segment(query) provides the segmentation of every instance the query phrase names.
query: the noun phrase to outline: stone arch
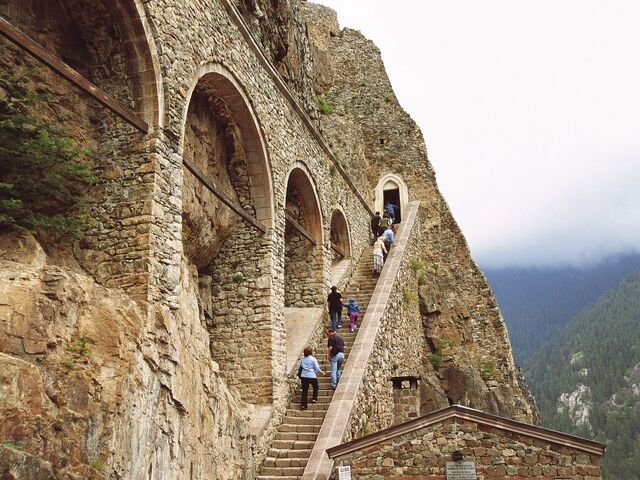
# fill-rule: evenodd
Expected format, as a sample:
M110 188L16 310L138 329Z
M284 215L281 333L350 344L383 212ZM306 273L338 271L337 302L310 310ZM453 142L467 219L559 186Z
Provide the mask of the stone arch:
M349 259L351 256L351 236L348 222L342 208L338 205L333 211L331 215L330 230L330 235L331 249L333 253L332 258L334 262L345 259Z
M220 366L221 373L229 385L237 387L240 396L249 403L271 404L273 394L272 355L272 335L265 333L272 330L271 317L271 238L246 222L187 169L183 166L182 201L182 242L185 261L195 278L189 279L198 285L197 302L202 320L209 332L211 356ZM259 125L244 90L231 73L219 64L207 64L200 68L187 96L181 142L184 160L195 166L212 185L228 199L270 229L273 220L270 170L265 147Z
M406 210L409 200L408 187L402 178L398 175L391 173L389 173L380 178L380 179L374 190L375 204L375 210L383 213L383 208L386 200L397 201L397 205L400 207L399 214L399 219L401 220L403 214Z
M88 202L83 208L96 220L95 225L74 248L74 254L86 271L102 284L124 288L133 295L146 300L151 277L149 263L152 222L150 202L154 189L153 169L149 168L158 152L157 146L148 142L135 128L104 107L95 99L11 43L3 41L0 45L0 68L20 74L31 70L39 92L47 92L46 100L33 107L33 113L50 123L58 125L84 149L91 150L100 173L97 186L88 193ZM63 61L110 96L134 111L146 121L152 130L161 123L163 99L158 58L142 0L23 0L19 2L0 2L0 15L55 57Z
M295 223L286 220L285 230L285 307L310 307L323 304L323 250L324 238L322 222L321 206L318 198L316 186L309 169L301 162L297 162L290 170L286 177L285 212L289 219L293 219ZM301 227L313 241L308 238L296 227Z
M241 140L245 155L249 180L249 188L251 196L254 200L253 215L268 228L273 228L274 212L273 208L271 171L269 157L261 128L248 96L240 83L230 71L219 63L208 63L201 66L195 74L195 80L186 96L185 106L189 106L194 93L200 85L204 82L210 91L228 107L228 114L243 133ZM183 126L187 124L188 108L183 111ZM180 144L184 146L185 129L183 127Z
M0 13L12 23L56 57L61 59L103 90L134 110L151 126L161 125L164 108L161 75L156 47L142 0L98 0L91 2L76 0L25 0L0 6ZM45 83L51 78L59 79L58 74L46 73L43 79ZM90 102L82 93L79 97L82 103ZM99 113L105 116L105 109L98 107Z

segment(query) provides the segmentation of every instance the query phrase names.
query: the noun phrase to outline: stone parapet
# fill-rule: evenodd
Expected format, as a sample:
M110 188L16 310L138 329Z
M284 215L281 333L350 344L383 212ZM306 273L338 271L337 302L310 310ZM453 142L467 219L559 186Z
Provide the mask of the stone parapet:
M397 246L391 250L377 284L347 362L304 473L303 480L326 479L330 474L333 462L326 456L325 450L342 442L352 436L351 426L361 424L366 411L373 411L374 404L380 407L376 414L380 417L380 425L389 426L393 417L393 395L391 385L385 372L391 368L385 342L383 335L393 335L396 330L388 327L395 317L393 307L398 306L396 302L401 295L402 278L407 272L407 264L410 257L407 252L420 237L417 231L421 223L417 222L420 202L412 202L407 210L407 214L396 239ZM380 389L387 390L380 395ZM376 389L374 385L381 387Z

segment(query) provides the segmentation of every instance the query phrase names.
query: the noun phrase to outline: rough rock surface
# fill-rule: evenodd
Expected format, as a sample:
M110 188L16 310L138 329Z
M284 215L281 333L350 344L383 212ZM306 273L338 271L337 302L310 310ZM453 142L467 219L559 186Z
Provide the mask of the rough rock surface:
M121 293L102 287L89 277L44 262L46 256L36 241L28 236L5 256L22 262L0 260L0 418L0 471L9 478L29 479L48 478L102 478L102 470L117 478L134 478L150 469L154 479L162 472L172 478L183 478L189 475L188 468L198 479L204 470L216 473L216 478L238 478L248 458L247 408L228 390L220 378L217 365L210 360L208 336L198 314L193 273L183 271L184 291L180 311L174 316L160 308L150 315L137 303ZM191 467L171 461L174 456L187 455L191 460ZM217 458L216 466L208 463Z

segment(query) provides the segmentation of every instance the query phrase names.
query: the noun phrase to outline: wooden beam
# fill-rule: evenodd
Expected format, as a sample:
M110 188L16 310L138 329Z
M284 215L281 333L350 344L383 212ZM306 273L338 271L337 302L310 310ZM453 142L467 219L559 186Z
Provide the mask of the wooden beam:
M346 258L346 254L339 246L332 242L331 241L331 246L332 250L333 250L344 258Z
M245 220L249 224L264 234L267 230L262 223L248 213L240 206L235 204L233 200L224 193L212 182L204 174L198 167L187 159L183 157L183 162L186 168L214 195L233 211Z
M316 240L311 233L307 230L299 223L297 221L291 214L285 211L285 219L303 236L308 240L315 246L318 244Z
M5 18L0 17L0 33L16 45L46 65L54 71L79 88L90 95L110 110L127 122L142 132L147 133L149 129L148 124L143 120L132 110L113 97L102 90L78 72L56 57L51 54L43 47L10 23Z

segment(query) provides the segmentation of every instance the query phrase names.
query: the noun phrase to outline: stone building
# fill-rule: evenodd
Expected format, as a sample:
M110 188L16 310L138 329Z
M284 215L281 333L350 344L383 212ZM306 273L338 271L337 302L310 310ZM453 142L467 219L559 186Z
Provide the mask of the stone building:
M83 209L95 222L81 241L58 243L41 234L1 233L0 248L0 475L15 478L228 479L253 478L268 461L296 392L293 364L305 343L322 343L324 297L332 284L359 292L372 282L358 273L369 256L369 218L384 200L399 201L401 221L399 243L374 290L339 388L328 406L327 420L314 427L328 443L311 441L302 467L306 478L322 478L331 468L323 449L393 425L395 417L393 378L416 377L416 416L456 403L534 424L538 413L511 353L507 332L496 302L439 190L420 130L397 102L376 46L358 32L339 28L334 11L300 0L0 0L0 64L3 74L30 75L30 88L48 95L33 113L62 129L84 148L92 149L100 178Z
M495 479L582 480L596 480L601 478L600 461L605 449L603 444L490 414L458 405L454 405L329 449L328 454L335 462L335 478L340 467L350 467L352 478L360 480L399 480L404 479L419 480L446 480L450 478L489 480Z

